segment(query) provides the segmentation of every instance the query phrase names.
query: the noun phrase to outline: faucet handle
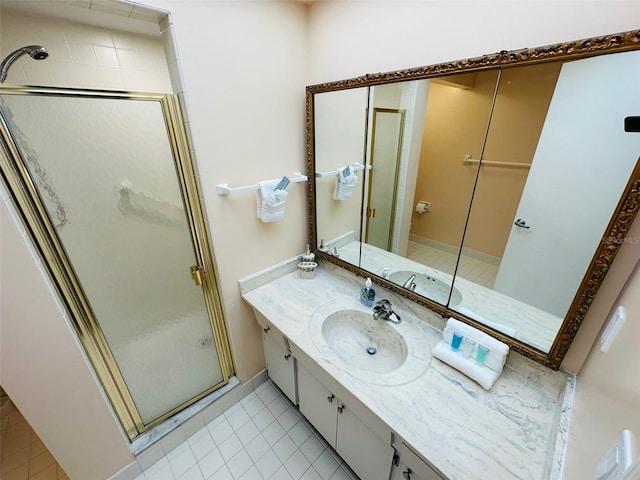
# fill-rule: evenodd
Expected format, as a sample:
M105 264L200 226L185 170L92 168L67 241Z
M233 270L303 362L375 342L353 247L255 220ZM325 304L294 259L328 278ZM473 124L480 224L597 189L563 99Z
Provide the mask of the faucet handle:
M377 301L375 304L375 306L380 307L386 310L390 310L391 308L391 303L390 301L386 299L384 299Z

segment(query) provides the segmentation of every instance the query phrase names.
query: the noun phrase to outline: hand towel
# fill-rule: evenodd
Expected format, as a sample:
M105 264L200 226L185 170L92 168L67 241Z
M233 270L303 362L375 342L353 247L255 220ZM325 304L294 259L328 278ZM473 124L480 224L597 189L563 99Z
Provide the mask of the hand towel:
M432 350L432 355L453 367L463 373L476 382L486 390L490 390L501 373L502 369L495 371L482 365L478 365L472 358L466 358L459 352L453 351L444 341L440 341Z
M508 336L515 337L517 333L517 330L509 326L495 322L491 321L476 313L466 308L462 307L456 307L455 309L460 313L481 323L493 329L501 332Z
M351 197L358 180L355 174L352 166L348 166L348 175L344 177L343 170L345 169L339 169L339 172L336 177L336 181L333 196L333 200L345 200Z
M279 183L281 179L273 179L265 181L258 182L259 189L256 194L257 200L257 217L266 223L280 220L284 217L285 209L285 203L288 193L283 190L274 190L275 186Z

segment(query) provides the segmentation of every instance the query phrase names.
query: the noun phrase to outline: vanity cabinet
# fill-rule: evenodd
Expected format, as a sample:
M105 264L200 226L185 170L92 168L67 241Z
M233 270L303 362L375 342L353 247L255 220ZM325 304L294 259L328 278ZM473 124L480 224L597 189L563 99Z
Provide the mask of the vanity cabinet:
M299 407L301 412L354 471L360 478L368 480L388 480L395 450L390 446L390 431L387 443L370 429L356 414L353 409L348 406L303 366L298 363L298 385Z
M269 326L263 327L263 344L266 366L269 376L285 395L295 404L297 404L296 391L296 387L295 360L288 346L288 340L278 331Z
M404 443L402 443L398 465L394 466L394 470L391 476L391 480L446 480L446 478L440 475L434 470L417 455Z

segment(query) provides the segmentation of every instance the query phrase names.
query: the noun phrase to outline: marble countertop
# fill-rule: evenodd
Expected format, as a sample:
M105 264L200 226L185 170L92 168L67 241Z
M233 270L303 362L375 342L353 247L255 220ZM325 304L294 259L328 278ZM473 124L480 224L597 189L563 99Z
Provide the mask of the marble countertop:
M369 382L361 375L353 375L322 348L310 323L314 313L332 303L360 305L358 297L362 279L338 267L321 264L314 279L299 279L294 262L242 279L240 284L244 299L265 317L288 338L292 345L302 351L387 425L420 455L448 478L454 480L535 480L560 478L574 378L562 372L553 371L515 353L510 353L503 372L491 390L487 391L461 373L437 359L421 353L424 362L430 362L421 374L405 383L389 385L382 382ZM425 333L427 348L433 348L441 338L444 320L429 310L376 285L377 299L388 298L404 321Z
M490 322L505 326L516 331L512 337L545 352L549 351L557 335L563 319L552 314L470 281L458 276L455 280L454 286L462 295L462 303L451 308L490 327L495 328ZM340 258L382 277L384 272L391 273L403 270L423 273L443 281L450 286L454 280L452 276L436 269L383 250L374 246L356 241L342 243L339 248Z

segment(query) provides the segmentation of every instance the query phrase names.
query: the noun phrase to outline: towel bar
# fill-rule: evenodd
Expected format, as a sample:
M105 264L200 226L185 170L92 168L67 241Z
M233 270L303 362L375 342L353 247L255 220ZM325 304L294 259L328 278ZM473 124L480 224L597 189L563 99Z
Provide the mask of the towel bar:
M482 160L482 165L493 166L506 166L513 167L530 168L532 163L507 162L497 161L492 161ZM472 159L470 154L466 154L463 160L464 165L476 164L480 163L480 160Z
M316 178L320 178L339 174L340 173L342 169L337 169L332 171L324 172L315 172L315 176ZM356 163L352 164L353 170L356 171L364 170L365 166L361 164L356 162ZM373 167L370 165L366 165L366 169L369 170Z
M251 185L239 187L229 187L228 184L218 184L216 187L218 195L223 196L243 192L254 190L258 190L260 188L258 184ZM299 172L295 172L292 178L289 179L291 183L305 182L308 180L308 176L303 175Z

